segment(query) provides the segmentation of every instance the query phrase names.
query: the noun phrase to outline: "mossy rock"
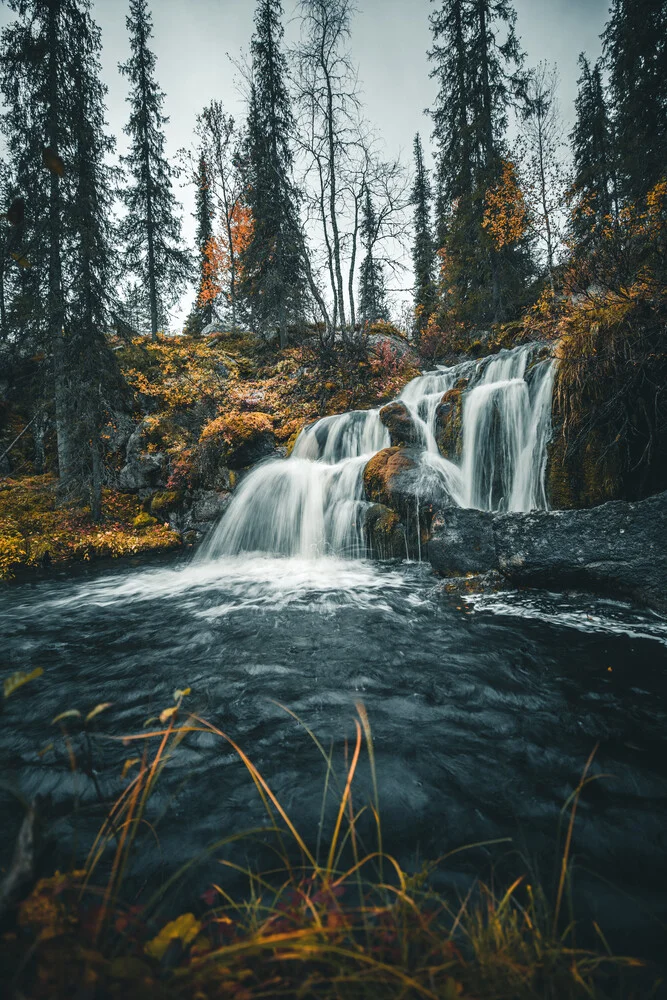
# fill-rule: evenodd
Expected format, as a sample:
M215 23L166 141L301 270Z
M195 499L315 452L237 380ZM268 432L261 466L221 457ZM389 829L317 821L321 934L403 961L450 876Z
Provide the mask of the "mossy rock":
M422 434L415 422L406 404L399 401L393 401L380 409L380 420L390 433L391 446L407 446L418 445L422 443Z
M183 496L180 491L162 491L153 495L150 504L150 513L158 518L164 519L170 512L179 508L182 504Z
M276 441L273 420L269 415L263 412L246 412L234 411L217 417L203 428L200 439L201 465L224 465L231 469L242 469L269 455L275 448Z
M134 518L132 524L133 528L140 530L156 525L158 522L157 518L153 517L147 511L143 511Z
M402 507L401 496L404 492L402 479L408 474L414 472L418 469L418 462L411 450L401 446L395 446L383 450L374 455L367 464L364 471L364 485L367 498L373 502L381 504L395 511Z
M367 544L372 557L380 560L395 559L404 559L408 555L405 528L396 512L381 504L373 504L367 509L364 520L364 527Z
M437 444L441 454L451 460L457 460L461 457L463 440L462 432L463 396L468 384L469 379L460 379L453 388L444 393L436 412L436 426L435 431Z

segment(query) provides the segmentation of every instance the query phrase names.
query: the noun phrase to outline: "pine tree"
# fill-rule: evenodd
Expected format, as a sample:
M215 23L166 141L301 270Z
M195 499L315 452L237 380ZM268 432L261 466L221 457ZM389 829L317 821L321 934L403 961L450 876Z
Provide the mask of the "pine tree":
M114 144L104 133L104 93L99 77L100 34L89 13L90 0L11 0L10 7L19 16L2 36L2 90L7 109L3 122L17 189L26 207L19 260L23 268L13 307L26 322L31 341L40 344L49 353L61 493L89 491L94 513L98 515L102 474L99 434L102 416L102 385L115 366L104 341L108 289L112 273L112 239L109 221L110 174L103 160Z
M438 80L439 90L433 115L438 153L436 228L438 247L447 263L446 283L460 318L475 322L502 319L520 300L532 270L531 257L522 243L498 247L484 230L485 196L499 184L506 159L506 135L508 109L524 83L520 68L523 58L515 32L516 13L510 0L445 0L431 19L435 45L429 55L434 64L432 75Z
M363 194L360 233L361 241L365 251L359 271L359 315L363 327L379 320L389 320L389 313L386 296L386 285L383 264L376 256L375 249L378 237L378 221L369 186L365 185Z
M287 65L281 46L283 36L281 0L259 0L255 15L255 32L252 42L253 78L249 106L245 158L247 200L254 224L253 235L242 256L241 265L243 273L242 291L249 305L253 323L259 331L266 333L278 327L282 347L287 345L288 323L300 320L304 310L306 281L303 257L303 242L298 213L298 197L292 182L293 157L290 140L295 128L286 81Z
M581 73L578 83L578 93L575 103L576 117L575 124L570 136L573 154L574 172L571 197L573 209L572 226L575 239L584 244L603 226L605 219L613 214L615 193L613 152L614 140L603 88L601 62L597 63L592 69L585 55L581 54L579 58Z
M196 187L195 217L197 222L196 239L198 254L198 270L199 274L197 298L185 325L185 332L196 336L201 334L202 330L211 323L213 316L213 301L202 299L202 292L207 280L207 250L213 237L213 211L211 195L211 184L208 165L205 155L201 152L199 158L197 171L194 179Z
M418 133L414 140L415 178L412 193L412 203L414 207L414 236L412 254L415 282L414 303L416 320L415 325L417 336L421 336L435 307L436 296L434 279L435 259L431 223L431 210L430 206L432 194L428 173L424 163L423 151L420 137Z
M123 383L114 357L108 348L105 336L111 313L110 289L114 287L117 264L112 220L114 173L106 159L114 151L115 141L105 133L105 88L99 79L101 42L99 29L82 9L80 13L78 31L80 59L74 66L73 87L73 110L77 124L71 167L73 183L71 207L66 217L73 249L72 271L67 275L68 291L68 327L70 331L70 347L78 379L77 391L73 395L73 417L77 442L75 480L88 488L93 519L101 519L101 494L103 478L103 453L101 437L104 418Z
M610 105L613 109L613 115L620 198L634 200L642 198L656 183L667 175L667 0L613 0L609 19L603 35L605 65L609 72Z
M173 172L166 157L164 127L168 120L162 113L164 96L155 79L156 56L148 47L152 34L152 19L145 0L130 0L130 13L125 22L130 36L131 55L128 61L119 65L120 72L129 79L131 115L125 130L130 139L130 150L123 160L131 182L121 191L127 212L121 227L121 239L124 245L126 270L141 279L146 286L151 318L151 338L156 340L160 321L164 322L168 307L175 302L190 276L190 262L182 245L179 207L172 188Z

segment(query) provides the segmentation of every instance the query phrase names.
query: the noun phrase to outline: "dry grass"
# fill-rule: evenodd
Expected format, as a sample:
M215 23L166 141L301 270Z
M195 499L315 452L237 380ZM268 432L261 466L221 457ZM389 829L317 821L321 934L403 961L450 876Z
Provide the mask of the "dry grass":
M641 963L610 955L600 931L600 953L576 947L574 922L563 914L570 875L570 850L578 800L587 782L592 755L566 810L568 823L555 904L550 906L543 891L519 879L499 895L483 884L456 903L429 890L430 866L411 877L384 851L372 737L365 708L358 704L354 739L348 748L346 773L339 786L331 756L310 732L326 763L321 819L332 794L338 803L329 836L311 845L242 748L229 736L194 713L182 719L187 691L177 691L175 703L161 714L156 728L125 739L130 755L124 771L128 784L103 824L83 870L41 881L20 908L17 933L5 935L2 960L11 963L15 997L29 996L35 1000L68 996L260 1000L265 997L318 998L337 1000L456 1000L559 1000L650 995L618 986ZM206 895L207 910L186 913L169 922L159 915L163 897L199 859L173 875L157 894L140 908L123 903L123 885L143 830L149 830L145 807L160 775L189 733L213 733L240 757L266 809L269 825L242 836L273 835L276 863L270 871L259 872L222 862L246 879L247 891L241 900L226 893L223 877ZM363 753L367 757L375 792L363 806L354 801L354 780ZM376 844L371 852L363 848L359 820L372 816ZM220 840L215 849L239 838Z

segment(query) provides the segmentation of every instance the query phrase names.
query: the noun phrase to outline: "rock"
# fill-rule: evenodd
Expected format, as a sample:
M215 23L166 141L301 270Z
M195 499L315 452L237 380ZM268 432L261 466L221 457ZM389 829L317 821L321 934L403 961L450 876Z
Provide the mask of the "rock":
M276 443L271 416L261 411L241 412L237 411L219 416L204 427L200 439L200 452L199 463L202 469L223 466L233 470L244 468L255 463L273 453Z
M134 528L140 530L156 525L158 522L156 518L144 510L134 518L132 523Z
M447 490L444 473L452 465L441 458L407 446L395 446L376 453L367 464L364 473L364 483L367 500L383 504L398 513L402 520L419 516L420 523L429 525L433 512L448 508L452 503Z
M494 515L483 511L459 508L452 508L435 516L432 525L432 535L428 545L428 557L435 570L441 575L448 577L485 573L498 569L498 563L493 530Z
M166 462L165 456L160 453L144 453L130 458L120 472L119 485L122 490L133 492L149 488L153 488L162 484Z
M382 504L372 504L367 509L364 519L364 528L367 544L373 557L379 559L405 559L408 554L405 529L396 513Z
M460 459L462 448L462 428L463 394L468 384L468 379L458 379L456 386L444 393L436 411L436 418L435 435L440 453L451 461Z
M390 508L399 514L404 513L407 507L414 509L416 505L416 497L414 491L414 485L419 473L419 452L405 447L393 446L374 455L367 464L364 471L364 485L367 499Z
M367 338L366 342L369 348L374 349L375 353L381 351L386 345L401 357L411 353L411 347L402 337L391 333L371 333Z
M380 419L389 432L392 446L417 446L423 443L423 435L414 420L406 404L399 401L395 401L383 407L380 411Z
M667 492L633 503L615 501L587 510L541 512L497 515L494 521L495 544L500 571L516 583L557 583L561 585L575 585L630 598L660 609L667 609Z
M228 507L231 500L231 496L228 492L206 491L198 491L190 510L190 516L192 521L196 524L200 524L208 522L217 522Z
M577 586L591 591L629 599L660 610L667 610L667 496L666 492L635 503L616 501L586 510L491 514L469 510L449 510L435 520L428 551L433 568L439 575L452 576L497 571L513 585L564 587Z
M135 429L127 440L126 453L126 463L121 470L119 477L119 485L120 489L132 492L156 487L163 484L166 467L166 456L159 452L147 452L142 449L144 434L148 426L146 421L142 421Z
M171 511L177 510L181 507L183 500L183 495L181 491L162 491L152 495L150 503L150 513L162 520L169 515Z

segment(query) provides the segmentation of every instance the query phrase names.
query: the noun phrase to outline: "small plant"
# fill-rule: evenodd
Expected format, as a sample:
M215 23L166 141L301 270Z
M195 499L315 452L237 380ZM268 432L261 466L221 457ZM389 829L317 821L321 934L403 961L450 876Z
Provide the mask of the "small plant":
M579 1000L620 996L615 985L621 972L640 963L610 956L605 944L600 954L575 946L573 922L562 928L560 918L570 872L570 850L578 800L587 783L592 756L566 809L569 816L555 907L550 907L544 892L519 878L501 896L482 884L459 903L438 895L429 888L429 875L446 857L409 876L384 849L372 737L366 709L359 703L344 777L339 783L331 755L308 730L326 765L319 834L314 843L296 825L251 759L231 737L192 711L181 719L190 690L175 691L174 703L148 724L148 731L122 739L127 748L144 747L122 766L127 786L109 812L82 870L41 880L19 910L20 945L29 952L17 958L17 935L3 938L1 959L12 969L14 987L37 1000L91 988L95 997L225 998L301 997L328 1000L502 1000ZM204 893L201 907L168 920L159 917L162 896L198 861L196 857L142 905L123 902L123 887L142 830L147 829L146 806L162 772L189 733L213 733L231 747L243 762L268 814L269 826L218 842L215 849L242 837L273 836L279 863L264 873L223 861L248 880L244 898L230 898L222 880ZM361 805L353 800L354 781L364 751L372 779L372 800ZM71 711L58 717L61 725L71 719L88 726L107 706L103 704L84 717ZM363 848L363 817L370 819L376 843L372 850ZM332 796L336 802L330 833L325 839L323 825ZM96 881L110 852L105 880Z

